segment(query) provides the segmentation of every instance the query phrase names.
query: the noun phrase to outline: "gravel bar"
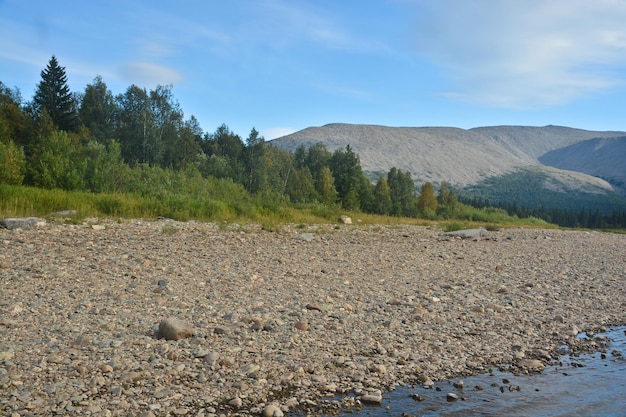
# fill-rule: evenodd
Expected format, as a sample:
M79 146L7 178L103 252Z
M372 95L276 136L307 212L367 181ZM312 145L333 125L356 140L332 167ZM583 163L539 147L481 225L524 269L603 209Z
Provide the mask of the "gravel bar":
M263 231L259 226L192 222L90 219L82 224L43 223L29 230L0 229L0 415L13 416L205 416L258 415L278 417L315 407L330 396L348 397L354 404L378 402L386 391L405 384L427 384L455 376L465 376L507 364L519 365L520 372L540 371L560 346L589 343L575 336L582 331L597 332L606 326L626 324L626 235L578 231L526 229L502 229L469 239L445 235L431 227L343 225L285 226L278 232Z

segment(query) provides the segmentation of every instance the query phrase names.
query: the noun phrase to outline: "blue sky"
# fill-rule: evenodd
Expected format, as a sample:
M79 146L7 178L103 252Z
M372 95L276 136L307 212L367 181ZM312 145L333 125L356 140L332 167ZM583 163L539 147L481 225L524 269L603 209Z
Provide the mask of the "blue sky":
M25 100L31 100L42 70L53 54L66 69L71 90L80 92L99 74L114 94L123 93L132 83L148 89L169 83L186 116L195 115L204 131L213 132L223 122L245 139L253 126L268 140L303 128L337 122L375 124L391 126L451 126L465 128L506 124L541 126L552 124L595 130L626 130L626 0L228 0L187 1L145 0L74 1L0 0L0 79L6 86L19 88Z

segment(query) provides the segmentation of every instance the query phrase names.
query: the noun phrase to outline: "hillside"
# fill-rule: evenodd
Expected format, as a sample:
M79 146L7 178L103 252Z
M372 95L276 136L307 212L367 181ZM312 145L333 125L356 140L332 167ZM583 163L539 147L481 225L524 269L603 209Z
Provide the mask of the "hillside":
M274 146L292 151L301 145L308 147L321 142L331 151L350 145L359 156L364 170L371 173L385 174L393 166L410 173L417 182L432 182L436 184L445 181L458 189L471 186L475 190L479 190L482 183L489 179L492 186L496 179L509 174L522 175L530 169L545 176L543 191L550 193L567 193L571 191L593 194L612 194L616 191L623 191L608 182L618 185L626 179L622 165L616 159L625 152L612 143L622 144L626 132L608 132L592 131L556 126L537 127L509 126L482 127L467 130L447 127L389 127L373 125L357 125L336 123L318 127L311 127L271 141ZM607 153L615 158L609 165L599 160L596 164L585 160L585 152L589 159L599 154L574 146L593 140L603 141ZM563 157L560 151L569 148L574 157L567 159L567 163L558 162Z
M538 160L544 164L566 170L582 172L597 177L605 179L621 192L626 195L626 165L624 161L626 157L626 136L621 137L589 139L569 146L551 151L541 156Z

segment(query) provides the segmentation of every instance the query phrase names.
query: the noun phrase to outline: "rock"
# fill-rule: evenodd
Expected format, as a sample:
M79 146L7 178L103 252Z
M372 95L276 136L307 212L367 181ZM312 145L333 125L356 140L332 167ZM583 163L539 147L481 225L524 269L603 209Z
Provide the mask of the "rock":
M228 367L232 366L235 362L235 360L234 358L229 356L230 357L225 357L220 360L219 363L221 366Z
M0 362L3 362L11 360L14 357L15 353L10 351L2 351L4 352L0 352Z
M51 212L52 216L63 217L74 216L77 214L77 210L63 210L61 211L57 211L52 213Z
M430 377L426 374L422 374L418 376L418 380L422 385L423 386L427 388L432 388L434 385L434 383Z
M133 383L141 379L142 378L142 374L138 372L129 372L121 376L120 381L120 382L125 383Z
M294 325L295 328L302 331L306 331L309 329L309 325L308 322L304 320L299 320L301 321L297 321Z
M312 233L307 233L302 233L293 237L293 239L297 240L306 241L311 241L315 239L316 237L316 235Z
M242 373L246 375L251 375L256 373L260 370L260 366L256 364L248 364L241 369Z
M370 371L374 373L378 373L383 374L387 372L385 365L381 364L375 364L370 367Z
M263 410L262 409L261 417L283 417L284 413L283 413L278 405L274 403L265 406Z
M214 364L215 363L219 360L220 356L219 352L214 351L210 352L208 350L202 349L198 349L196 352L195 357L199 358L203 358L203 361L210 364Z
M322 308L315 304L308 304L304 307L308 310L313 310L321 312L322 310Z
M461 390L464 388L464 384L463 380L461 380L454 382L453 385L454 388Z
M237 408L241 408L241 407L243 404L242 398L236 397L234 398L227 403L232 407Z
M175 318L168 318L163 320L159 324L159 332L161 336L167 340L178 340L186 338L193 336L194 332L193 327L188 323L182 320Z
M546 367L545 366L540 360L534 359L524 359L519 361L518 366L521 368L529 369L534 370L542 370Z
M40 218L34 217L29 217L25 218L7 218L0 220L0 227L2 227L10 230L23 229L30 229L36 226L45 224L46 222L45 220Z
M461 230L443 233L443 236L450 237L458 237L462 239L479 239L483 237L487 236L487 230L483 228L477 229L471 229Z
M106 229L106 226L97 224L94 224L90 227L94 230L101 231Z
M381 391L375 391L361 396L360 399L362 403L367 404L381 404L383 399Z
M210 350L200 348L193 351L192 352L193 357L196 358L206 358L211 352ZM219 358L219 353L218 356Z
M455 401L459 398L457 394L453 393L447 393L446 398L448 402L452 402Z
M342 215L340 218L341 223L348 225L350 225L352 224L352 220L349 216L345 215Z

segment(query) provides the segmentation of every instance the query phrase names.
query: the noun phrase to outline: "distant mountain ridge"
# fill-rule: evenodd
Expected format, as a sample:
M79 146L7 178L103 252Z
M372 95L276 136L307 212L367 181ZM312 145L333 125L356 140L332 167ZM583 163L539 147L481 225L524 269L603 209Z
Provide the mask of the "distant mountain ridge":
M626 173L624 168L626 132L612 131L592 131L552 125L543 127L509 126L480 127L471 129L447 127L390 127L374 125L333 123L318 127L310 127L269 142L275 146L291 151L302 145L308 147L321 142L331 151L349 146L359 155L364 170L385 175L392 166L410 172L413 178L419 182L439 183L445 181L458 188L479 184L487 179L501 176L528 168L543 170L547 177L546 188L556 192L581 191L588 193L626 192L620 184L626 184ZM607 152L589 152L590 147L596 146L603 142ZM602 162L592 162L593 158L602 156Z

